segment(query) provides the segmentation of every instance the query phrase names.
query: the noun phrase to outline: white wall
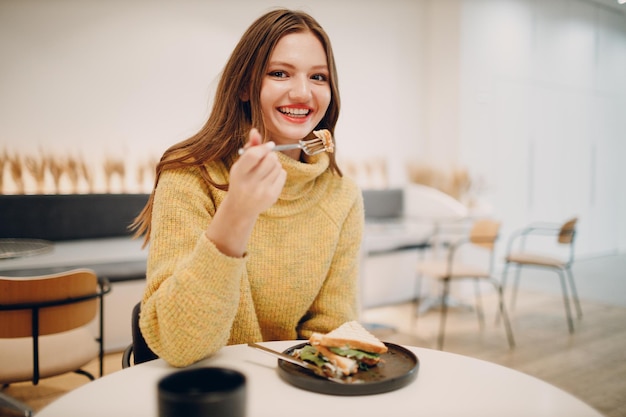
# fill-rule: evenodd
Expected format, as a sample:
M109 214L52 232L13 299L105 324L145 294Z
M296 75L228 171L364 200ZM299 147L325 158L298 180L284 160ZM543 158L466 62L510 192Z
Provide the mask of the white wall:
M589 0L320 0L311 3L298 0L239 0L231 5L215 0L147 1L1 0L0 9L0 151L73 153L100 165L106 157L124 158L131 165L158 157L166 147L194 133L205 121L217 77L234 44L251 21L269 8L279 4L311 12L331 35L339 68L343 105L337 132L339 156L359 160L381 155L389 161L391 185L404 184L406 161L423 159L467 166L474 177L487 181L484 197L492 203L505 228L503 235L530 220L559 220L572 214L581 216L579 253L590 255L626 249L626 190L620 181L626 174L622 161L626 156L626 119L622 115L626 100L626 13ZM128 177L128 192L139 187Z
M504 235L528 221L545 220L563 221L569 216L580 216L577 252L581 255L604 254L626 249L625 233L626 223L625 186L626 170L622 162L626 156L626 119L622 113L626 103L626 15L593 2L576 0L554 0L537 2L532 0L468 0L463 2L460 109L461 117L460 159L488 179L488 198L504 219Z

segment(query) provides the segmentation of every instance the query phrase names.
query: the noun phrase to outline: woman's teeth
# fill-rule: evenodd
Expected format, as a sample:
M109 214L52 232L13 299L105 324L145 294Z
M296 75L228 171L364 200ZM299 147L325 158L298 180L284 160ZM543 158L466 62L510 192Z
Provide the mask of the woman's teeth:
M282 108L279 108L279 111L284 114L287 115L296 117L301 116L306 116L311 111L307 109Z

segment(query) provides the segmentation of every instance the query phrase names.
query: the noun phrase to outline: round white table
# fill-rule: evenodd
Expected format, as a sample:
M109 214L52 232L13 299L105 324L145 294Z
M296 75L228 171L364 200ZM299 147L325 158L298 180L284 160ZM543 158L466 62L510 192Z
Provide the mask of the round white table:
M580 400L558 388L536 378L496 364L455 354L416 347L406 347L416 354L420 362L419 372L416 380L402 389L382 394L363 396L337 396L314 393L291 386L282 380L277 373L277 359L245 345L235 345L224 348L214 356L193 366L224 366L239 370L248 377L248 417L279 417L283 416L318 417L323 413L329 416L423 416L532 417L551 416L585 417L602 416L598 412ZM157 417L156 386L159 379L176 370L160 359L122 370L88 383L58 399L37 413L37 417L107 417L116 416ZM265 342L263 345L281 351L301 342L296 341Z

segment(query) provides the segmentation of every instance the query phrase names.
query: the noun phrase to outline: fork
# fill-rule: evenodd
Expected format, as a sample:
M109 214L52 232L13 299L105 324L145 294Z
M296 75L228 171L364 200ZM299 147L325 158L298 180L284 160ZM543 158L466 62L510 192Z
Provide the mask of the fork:
M277 145L271 150L276 151L281 151L297 149L302 149L306 154L310 156L318 154L322 152L328 152L332 153L334 149L334 143L329 131L325 129L322 130L314 131L316 137L311 139L298 141L298 143L281 145ZM237 154L241 155L245 152L245 148L240 148Z
M346 384L347 382L339 378L331 377L327 375L318 367L305 361L290 355L280 352L274 350L258 344L250 342L247 346L254 348L278 358L285 361L302 367L314 373L318 376L323 378L337 383Z

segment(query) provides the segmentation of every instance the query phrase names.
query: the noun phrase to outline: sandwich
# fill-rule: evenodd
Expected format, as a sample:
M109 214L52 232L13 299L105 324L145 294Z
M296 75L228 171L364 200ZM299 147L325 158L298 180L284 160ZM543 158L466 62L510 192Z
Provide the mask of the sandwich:
M309 344L294 353L301 359L319 366L328 376L335 377L350 376L362 370L366 370L379 364L381 354L387 352L387 346L356 321L345 323L327 334L313 333L309 339Z

